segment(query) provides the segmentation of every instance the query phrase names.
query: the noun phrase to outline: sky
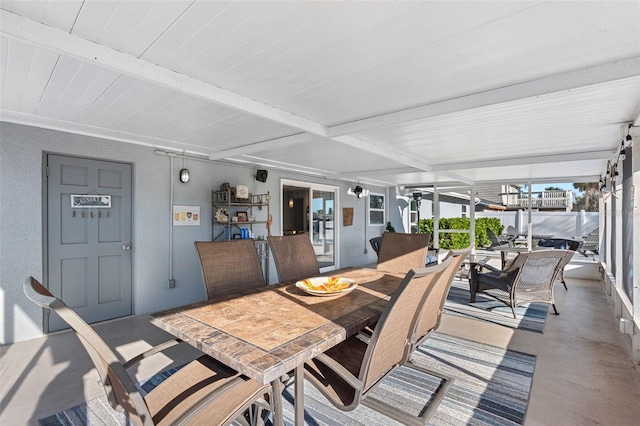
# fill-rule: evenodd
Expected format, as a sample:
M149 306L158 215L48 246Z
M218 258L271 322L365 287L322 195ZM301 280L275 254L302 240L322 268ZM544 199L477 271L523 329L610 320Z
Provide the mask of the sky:
M550 187L555 187L560 188L564 190L574 190L573 185L573 183L548 183L544 184L532 184L532 191L543 191L545 188Z

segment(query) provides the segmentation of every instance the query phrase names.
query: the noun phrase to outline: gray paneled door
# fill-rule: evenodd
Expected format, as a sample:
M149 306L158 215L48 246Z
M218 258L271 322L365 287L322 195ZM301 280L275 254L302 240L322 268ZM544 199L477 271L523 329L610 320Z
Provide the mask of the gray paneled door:
M48 155L48 288L88 322L95 322L130 315L132 311L131 233L131 182L132 168L129 164L54 155ZM111 195L111 208L72 208L70 195L86 195ZM53 314L49 318L48 332L68 328L57 315Z

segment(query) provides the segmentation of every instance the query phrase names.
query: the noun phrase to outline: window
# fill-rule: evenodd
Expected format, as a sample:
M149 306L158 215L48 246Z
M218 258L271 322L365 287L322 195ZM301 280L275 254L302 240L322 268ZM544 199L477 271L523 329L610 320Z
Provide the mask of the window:
M377 194L371 193L369 196L369 225L378 225L382 226L385 225L385 196L381 194Z

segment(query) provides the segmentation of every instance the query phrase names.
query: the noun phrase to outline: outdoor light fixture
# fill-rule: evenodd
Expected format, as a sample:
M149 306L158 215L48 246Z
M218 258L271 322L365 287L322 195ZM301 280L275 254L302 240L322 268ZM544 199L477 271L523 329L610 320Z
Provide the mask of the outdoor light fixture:
M626 159L626 151L623 147L620 152L619 159L623 161Z
M180 170L179 175L179 181L182 183L186 183L188 182L190 178L190 174L189 170L185 167L185 159L184 150L183 152L183 168Z
M294 202L293 198L290 198L288 202L288 204L289 208L293 208L294 204Z
M359 185L356 185L353 189L351 188L348 189L347 194L355 197L360 198L366 197L369 193L369 190L368 190L363 187Z
M415 201L417 210L417 228L416 233L421 233L420 228L420 206L422 198L422 192L413 192L412 196L414 201Z

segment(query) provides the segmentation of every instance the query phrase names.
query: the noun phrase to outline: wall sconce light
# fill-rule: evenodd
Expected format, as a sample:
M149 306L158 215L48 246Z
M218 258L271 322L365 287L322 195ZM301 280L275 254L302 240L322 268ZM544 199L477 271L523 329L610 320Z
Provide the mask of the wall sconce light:
M290 198L288 202L288 204L289 208L293 208L294 206L294 202L293 198Z
M179 179L181 183L186 183L188 182L190 178L190 174L188 169L184 168L180 170L179 175Z
M348 195L354 196L357 198L361 198L365 197L369 194L369 190L368 190L363 187L359 185L356 185L353 189L351 188L348 189L347 192Z
M189 170L185 167L185 159L184 150L183 152L183 168L180 170L179 175L179 181L182 183L186 183L188 182L190 178L190 174Z

